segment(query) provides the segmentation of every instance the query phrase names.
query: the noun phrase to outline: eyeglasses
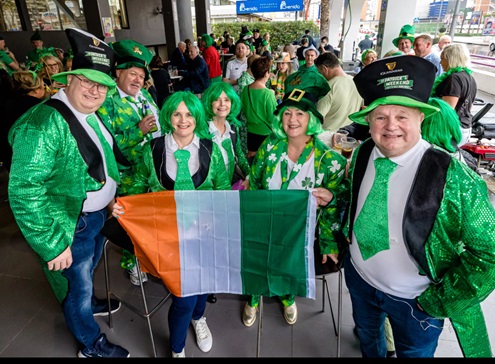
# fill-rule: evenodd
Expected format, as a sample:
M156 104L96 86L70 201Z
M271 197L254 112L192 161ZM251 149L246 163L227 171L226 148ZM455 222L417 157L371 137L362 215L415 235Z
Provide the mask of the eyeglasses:
M45 64L49 67L58 67L58 64L56 63L54 64Z
M72 75L75 77L80 81L82 87L89 90L96 86L98 92L101 93L106 93L108 90L108 86L97 83L92 81L85 78L81 78L76 75Z

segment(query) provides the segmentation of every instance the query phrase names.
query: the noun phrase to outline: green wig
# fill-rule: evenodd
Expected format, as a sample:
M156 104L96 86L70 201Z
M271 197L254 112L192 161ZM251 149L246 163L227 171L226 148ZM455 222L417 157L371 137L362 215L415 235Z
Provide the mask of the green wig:
M278 138L282 139L286 139L287 135L283 127L283 115L285 111L289 108L297 108L291 104L290 106L282 107L278 113L278 119L272 127L273 132ZM310 118L308 124L306 135L317 135L323 132L322 124L318 118L310 111L306 111L299 109L309 114Z
M225 82L217 82L212 84L203 92L201 100L202 101L206 115L207 120L213 120L215 114L212 108L212 103L218 99L223 91L231 102L231 108L230 112L227 117L227 119L232 126L241 127L241 122L237 118L241 110L241 102L239 97L231 85Z
M431 143L445 149L450 152L456 152L456 145L461 141L462 135L459 119L456 112L448 103L441 99L437 98L430 98L428 102L431 105L440 109L440 112L435 113L424 119L421 125L422 138ZM453 144L454 141L457 144Z
M200 101L192 92L186 91L177 91L169 96L161 109L159 117L160 124L163 125L165 134L173 133L175 129L173 127L170 121L172 115L177 109L180 103L183 101L196 122L194 133L200 138L212 139L206 119L203 106Z

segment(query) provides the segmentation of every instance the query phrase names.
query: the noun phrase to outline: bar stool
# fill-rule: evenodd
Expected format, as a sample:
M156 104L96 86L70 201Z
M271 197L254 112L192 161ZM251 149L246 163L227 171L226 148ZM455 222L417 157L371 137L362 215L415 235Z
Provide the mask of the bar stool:
M144 286L142 279L141 274L138 274L142 303L142 307L138 307L124 300L113 292L112 291L110 285L110 272L108 260L108 253L109 243L111 243L130 252L134 253L134 247L132 241L123 228L113 216L111 219L107 220L102 230L102 234L107 238L104 244L104 262L105 282L107 294L108 306L110 309L110 299L113 298L117 299L134 312L140 316L146 319L153 351L154 357L157 357L156 349L154 339L150 318L167 300L170 297L171 293L167 291L167 294L151 309L149 309L146 297ZM109 327L113 328L112 315L109 309L108 321L109 319ZM136 266L139 273L141 270L139 261L136 257Z

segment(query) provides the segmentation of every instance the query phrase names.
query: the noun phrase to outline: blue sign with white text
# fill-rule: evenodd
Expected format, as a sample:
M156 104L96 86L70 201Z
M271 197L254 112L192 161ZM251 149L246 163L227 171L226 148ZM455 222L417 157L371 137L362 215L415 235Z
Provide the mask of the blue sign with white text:
M303 0L284 0L280 1L270 0L251 0L247 1L236 1L236 10L237 14L245 14L265 12L286 12L301 11L304 9Z

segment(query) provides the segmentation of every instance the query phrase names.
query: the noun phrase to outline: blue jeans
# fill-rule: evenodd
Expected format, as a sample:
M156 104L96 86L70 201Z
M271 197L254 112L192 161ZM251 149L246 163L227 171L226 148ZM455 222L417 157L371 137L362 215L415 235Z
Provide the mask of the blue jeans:
M392 329L397 357L406 358L433 357L438 344L438 340L443 328L444 320L432 317L423 311L419 309L414 299L406 299L390 295L376 289L364 281L354 267L348 254L345 260L344 267L345 281L350 293L354 321L359 338L361 351L364 358L386 357L387 350L384 326L385 317L388 315Z
M208 294L198 295L187 297L179 297L172 295L172 302L168 314L168 319L171 347L172 351L179 354L185 346L186 339L189 325L190 325L191 319L198 320L204 315Z
M83 213L79 218L77 224L73 243L71 248L73 261L72 265L64 271L64 276L68 279L69 288L67 296L62 304L67 326L81 345L85 348L92 347L101 334L99 326L95 320L93 313L94 292L93 279L94 271L102 255L105 238L100 232L105 222L107 215L106 208L102 210L90 213Z

